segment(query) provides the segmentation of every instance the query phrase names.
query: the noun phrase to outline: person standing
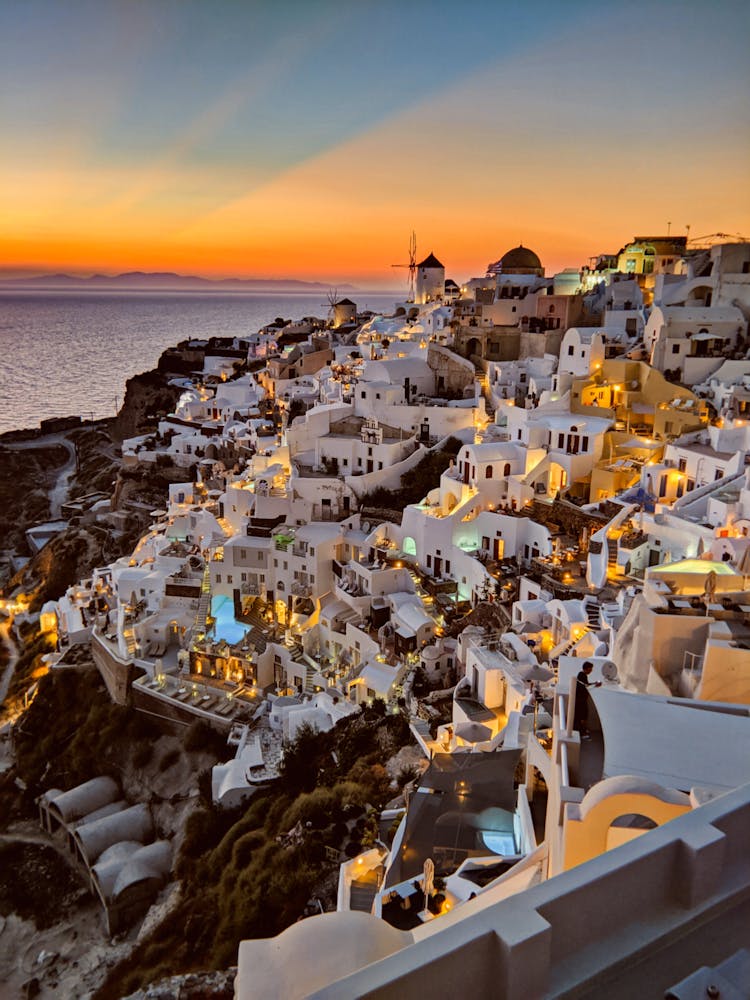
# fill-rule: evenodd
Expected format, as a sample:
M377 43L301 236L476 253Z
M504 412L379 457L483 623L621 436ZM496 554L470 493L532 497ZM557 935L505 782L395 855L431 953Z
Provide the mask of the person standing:
M590 740L591 738L588 728L588 714L589 686L600 687L601 681L596 682L592 685L589 679L595 665L590 661L585 661L577 676L576 693L574 712L574 729L579 732L582 740Z

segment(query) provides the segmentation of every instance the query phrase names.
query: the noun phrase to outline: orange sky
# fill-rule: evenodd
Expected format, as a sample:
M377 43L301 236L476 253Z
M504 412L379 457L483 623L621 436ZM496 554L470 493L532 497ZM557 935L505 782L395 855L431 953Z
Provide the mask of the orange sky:
M403 276L388 265L406 258L410 230L416 230L419 256L434 250L457 281L482 273L486 264L520 241L536 250L550 273L602 252L613 252L637 233L684 232L688 223L693 237L718 231L750 235L750 132L747 108L748 60L732 60L733 46L740 44L728 21L724 35L696 5L676 5L673 16L690 19L658 39L649 34L649 24L612 5L595 21L557 26L554 35L533 35L519 48L465 67L463 73L398 102L370 121L366 114L330 131L329 142L316 142L309 116L322 110L300 108L299 128L311 133L291 154L268 163L258 153L284 144L292 126L275 128L273 97L258 90L267 71L249 81L247 76L182 117L180 128L150 126L149 147L136 129L131 140L117 126L120 91L113 87L63 131L50 122L35 129L29 115L15 121L18 139L0 160L0 268L63 271L169 270L213 276L291 277L395 287ZM256 103L248 126L237 119L250 93ZM741 6L719 5L746 26ZM252 138L261 118L266 139ZM434 50L419 56L440 61L445 56ZM701 60L685 68L692 47Z

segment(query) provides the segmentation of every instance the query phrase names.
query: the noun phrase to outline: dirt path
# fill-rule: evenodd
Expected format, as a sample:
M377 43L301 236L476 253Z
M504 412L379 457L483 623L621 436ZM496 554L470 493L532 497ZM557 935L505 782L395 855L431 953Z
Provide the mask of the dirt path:
M2 446L10 450L31 450L58 445L64 447L68 453L68 460L58 471L55 483L48 492L50 507L50 520L59 519L62 504L66 501L70 482L76 468L76 450L72 442L64 434L51 434L28 441L7 443Z

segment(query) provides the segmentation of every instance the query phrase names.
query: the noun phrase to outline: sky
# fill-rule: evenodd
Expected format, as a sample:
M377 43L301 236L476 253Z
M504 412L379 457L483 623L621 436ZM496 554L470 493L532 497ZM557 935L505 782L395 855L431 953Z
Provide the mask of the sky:
M208 276L288 277L394 288L406 276L389 265L407 260L410 231L416 231L418 257L435 251L456 281L484 273L487 263L521 242L537 251L550 274L619 248L635 235L686 232L695 237L720 232L750 236L750 4L731 0L616 0L489 0L340 0L118 0L0 0L0 271L14 273L168 270Z

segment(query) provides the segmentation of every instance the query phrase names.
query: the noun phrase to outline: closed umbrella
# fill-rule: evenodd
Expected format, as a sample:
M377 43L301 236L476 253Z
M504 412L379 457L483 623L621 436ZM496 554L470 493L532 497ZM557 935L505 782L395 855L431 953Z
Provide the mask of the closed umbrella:
M715 571L712 570L707 574L704 586L704 595L706 603L706 613L708 616L708 609L710 604L713 603L716 590L717 579L717 575Z
M433 892L435 868L434 862L431 858L427 858L424 863L423 874L423 887L425 899L424 908L426 911L428 907L428 902Z

